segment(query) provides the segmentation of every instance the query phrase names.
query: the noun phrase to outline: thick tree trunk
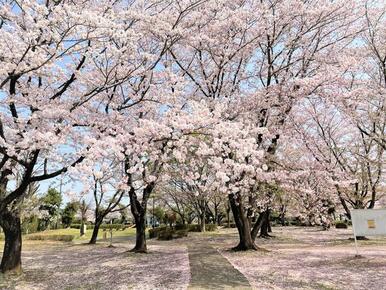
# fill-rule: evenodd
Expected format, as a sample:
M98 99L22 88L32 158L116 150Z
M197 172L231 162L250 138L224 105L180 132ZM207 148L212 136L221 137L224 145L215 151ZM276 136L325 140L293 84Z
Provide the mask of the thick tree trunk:
M131 250L132 252L145 253L147 252L146 237L146 227L145 212L141 212L139 215L134 217L135 218L136 230L136 242L135 247Z
M264 213L260 213L258 218L253 227L252 230L251 235L254 242L257 236L257 235L261 228L265 218L266 212L262 212Z
M91 238L89 242L89 244L96 244L97 239L100 227L102 222L101 220L97 220L94 225L93 232Z
M0 224L3 229L5 237L5 241L3 254L0 267L0 271L3 273L10 272L21 273L21 256L22 242L21 227L20 218L17 214L9 212L10 211L6 210L0 215Z
M144 189L142 200L140 203L138 199L134 187L132 186L129 192L130 202L130 206L131 210L136 226L136 242L135 247L130 251L132 252L143 253L147 253L146 236L146 220L147 202L153 189L154 189L155 183L149 183Z
M229 195L229 199L231 208L238 231L239 235L239 244L232 249L237 251L256 250L258 249L253 240L250 222L248 219L242 203L241 197L239 195L233 196L235 195Z
M338 185L335 185L336 191L337 189L338 196L343 208L345 211L346 215L349 220L351 220L351 214L349 209L345 200L342 196L342 194Z

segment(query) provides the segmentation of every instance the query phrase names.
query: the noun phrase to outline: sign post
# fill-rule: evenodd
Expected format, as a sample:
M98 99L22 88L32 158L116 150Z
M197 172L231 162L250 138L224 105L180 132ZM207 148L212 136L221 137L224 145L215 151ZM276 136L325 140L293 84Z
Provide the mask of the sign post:
M352 223L353 225L353 231L355 244L356 252L356 256L359 256L359 252L358 247L357 237L355 229L354 222ZM352 211L351 214L352 216Z
M113 232L112 224L112 220L111 218L110 225L110 243L109 247L113 247L113 233L112 230Z
M358 244L357 240L357 236L386 236L386 209L355 209L351 211L351 216L353 231L356 250L356 256L359 256Z

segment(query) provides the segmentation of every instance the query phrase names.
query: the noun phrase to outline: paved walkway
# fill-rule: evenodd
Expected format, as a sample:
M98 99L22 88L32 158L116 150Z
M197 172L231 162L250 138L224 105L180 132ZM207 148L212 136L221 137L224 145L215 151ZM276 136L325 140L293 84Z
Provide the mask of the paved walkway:
M189 289L252 289L248 281L243 274L242 274L230 264L228 260L221 255L218 251L208 244L196 243L198 244L188 244L189 259L191 272L191 279Z

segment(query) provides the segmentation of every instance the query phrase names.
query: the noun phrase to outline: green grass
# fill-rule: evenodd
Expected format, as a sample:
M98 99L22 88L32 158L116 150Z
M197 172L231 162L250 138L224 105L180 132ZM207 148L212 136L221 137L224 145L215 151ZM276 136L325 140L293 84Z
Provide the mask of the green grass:
M75 236L73 241L86 241L90 239L92 234L92 230L87 230L85 235L81 237L80 234L80 230L78 229L67 228L67 229L48 230L40 232L33 233L28 235L23 235L23 240L27 240L26 236L39 235L71 235ZM113 238L115 237L130 236L135 236L135 228L129 228L122 231L123 230L113 230ZM103 230L99 230L98 234L98 238L101 239L103 238ZM0 241L4 241L4 235L2 232L0 235ZM108 239L110 236L110 232L106 230L107 236Z
M48 230L43 232L39 232L38 234L47 235L73 235L75 236L74 240L78 240L82 241L90 239L92 234L92 230L87 230L85 235L81 237L80 234L80 230L78 229L66 228L68 229ZM134 236L135 234L135 228L129 228L122 231L123 230L113 230L113 237L130 236ZM98 238L103 238L103 230L99 230L98 234ZM110 232L106 231L108 237L110 236Z

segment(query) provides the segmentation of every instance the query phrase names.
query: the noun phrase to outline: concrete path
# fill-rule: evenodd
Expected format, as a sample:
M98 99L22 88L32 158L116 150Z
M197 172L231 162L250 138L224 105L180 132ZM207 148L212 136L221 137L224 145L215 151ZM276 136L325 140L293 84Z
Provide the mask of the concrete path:
M229 263L227 259L222 256L218 251L208 244L200 244L202 243L192 244L188 243L188 248L189 258L191 273L191 279L189 289L252 289L248 281L243 274L242 274Z

